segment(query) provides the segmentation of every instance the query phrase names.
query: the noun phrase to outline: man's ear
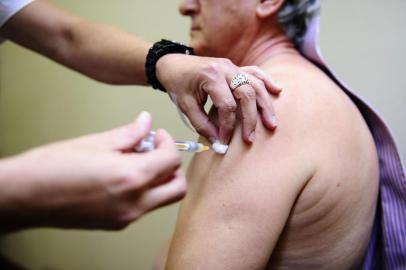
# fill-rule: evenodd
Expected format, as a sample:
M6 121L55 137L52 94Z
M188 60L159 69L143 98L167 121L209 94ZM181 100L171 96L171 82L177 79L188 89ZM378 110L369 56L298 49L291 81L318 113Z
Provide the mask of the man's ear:
M260 0L257 6L256 10L256 14L259 18L263 19L268 18L274 15L278 12L280 8L283 4L285 0Z

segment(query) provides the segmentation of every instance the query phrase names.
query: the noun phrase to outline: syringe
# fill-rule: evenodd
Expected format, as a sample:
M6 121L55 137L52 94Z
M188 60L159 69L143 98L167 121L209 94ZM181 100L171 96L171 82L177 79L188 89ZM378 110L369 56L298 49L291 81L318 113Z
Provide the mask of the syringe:
M192 141L188 141L187 140L183 141L175 141L176 147L179 151L191 152L198 153L210 150L210 147L200 143Z
M183 151L193 153L198 153L210 150L210 147L207 146L203 144L197 142L185 140L177 140L175 143L176 147L179 151ZM140 142L135 149L136 152L146 152L151 151L155 149L155 132L151 131L149 135Z

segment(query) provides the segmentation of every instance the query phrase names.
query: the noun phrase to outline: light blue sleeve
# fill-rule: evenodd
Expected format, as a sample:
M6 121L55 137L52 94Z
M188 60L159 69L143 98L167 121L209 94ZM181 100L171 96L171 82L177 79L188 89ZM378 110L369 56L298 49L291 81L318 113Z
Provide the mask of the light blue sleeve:
M29 4L35 0L0 0L0 28L14 15ZM0 42L2 42L3 41L0 36Z

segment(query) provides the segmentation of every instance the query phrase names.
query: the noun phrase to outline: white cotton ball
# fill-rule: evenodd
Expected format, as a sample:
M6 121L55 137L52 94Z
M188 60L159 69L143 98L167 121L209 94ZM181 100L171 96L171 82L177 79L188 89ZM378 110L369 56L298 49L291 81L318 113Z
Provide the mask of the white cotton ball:
M218 154L225 155L227 151L229 146L221 143L218 141L217 141L213 143L212 146L213 151L217 153Z

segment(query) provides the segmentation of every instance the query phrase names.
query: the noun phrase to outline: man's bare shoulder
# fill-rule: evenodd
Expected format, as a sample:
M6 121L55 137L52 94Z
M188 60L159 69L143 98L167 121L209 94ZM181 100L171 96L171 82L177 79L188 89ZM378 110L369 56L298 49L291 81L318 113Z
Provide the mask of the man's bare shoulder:
M240 138L241 126L239 122L231 140L229 150L225 158L212 153L196 156L188 172L193 172L191 179L199 179L204 176L206 182L217 177L210 177L210 172L229 174L231 170L235 170L239 164L248 163L246 171L259 170L261 166L265 166L263 172L280 171L286 173L283 177L295 176L291 183L296 183L295 190L300 190L316 171L325 156L324 151L330 147L335 147L336 143L346 141L345 136L352 136L355 130L351 130L354 125L364 125L364 132L368 133L364 120L354 105L341 89L317 68L305 60L293 61L289 59L283 59L273 65L266 65L262 67L271 74L283 87L283 91L280 96L274 99L274 105L278 121L278 128L272 132L265 128L259 120L257 124L255 142L251 145L245 144ZM215 114L211 117L216 118Z
M357 109L339 88L320 71L309 63L297 63L283 61L274 66L263 67L284 86L284 92L273 101L280 125L271 133L258 120L255 142L251 145L245 144L240 137L241 125L237 126L226 156L219 156L212 152L195 155L188 170L188 193L182 205L169 262L175 270L181 263L189 270L192 265L198 269L264 269L272 253L271 264L275 268L297 269L298 264L309 270L309 265L328 266L334 258L350 258L337 260L333 269L345 269L347 265L352 265L363 251L373 215L375 190L369 189L366 196L359 200L370 176L366 171L373 167L375 161L368 162L365 158L373 154L371 139L367 127ZM351 228L359 234L354 238L342 228ZM351 249L347 248L351 240L362 244ZM356 226L366 220L370 220L367 226ZM328 231L324 230L325 224L332 224ZM334 243L335 249L324 249ZM217 260L201 260L201 256ZM339 232L341 238L340 242L335 238ZM356 207L356 212L341 209L352 209ZM223 254L228 254L227 259L223 259ZM371 176L376 172L371 169ZM338 184L341 189L334 189Z
M275 111L278 117L279 126L275 132L273 141L263 136L264 144L281 144L289 137L291 143L295 144L298 150L301 149L306 152L306 159L315 162L317 167L326 166L325 161L328 156L333 160L338 156L331 153L338 151L357 158L359 153L368 152L368 147L371 154L374 150L373 140L365 120L356 106L342 89L320 69L307 60L299 56L293 57L288 57L264 66L271 76L280 82L284 89L280 96L274 100Z
M279 60L274 63L265 64L264 69L283 86L284 90L279 98L275 98L275 107L282 126L286 120L290 126L294 125L293 130L303 125L315 129L324 129L328 127L332 127L331 124L337 124L341 121L347 122L348 118L353 118L355 115L358 122L363 120L356 107L338 85L316 66L302 57L298 56L288 56ZM332 116L336 121L330 121Z

